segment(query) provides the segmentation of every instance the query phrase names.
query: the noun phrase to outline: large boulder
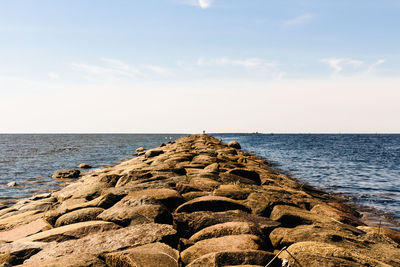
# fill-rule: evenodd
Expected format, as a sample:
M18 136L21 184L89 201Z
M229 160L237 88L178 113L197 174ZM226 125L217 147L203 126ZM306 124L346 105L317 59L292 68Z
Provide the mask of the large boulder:
M92 166L86 163L82 163L78 165L77 168L85 169L94 168Z
M80 172L81 171L73 169L69 169L67 170L59 170L55 172L52 174L52 178L79 178Z
M214 190L213 194L217 196L220 196L229 198L237 200L243 200L247 198L251 192L251 190L247 188L241 187L239 185L227 184L223 184L225 185L221 185L216 189Z
M22 265L18 265L16 266L31 267L74 267L94 267L92 266L101 267L105 267L107 266L104 261L95 256L91 254L81 254L63 255L59 257L55 258L51 258L39 260L34 262L26 263Z
M327 216L336 220L343 223L348 224L355 226L357 226L366 225L362 222L355 216L352 213L343 211L336 208L330 205L326 204L318 204L311 209L311 213L319 214L320 215Z
M239 176L249 180L254 181L255 184L260 185L261 183L260 176L256 171L252 170L237 168L230 170L227 172L230 174Z
M176 250L165 244L157 242L133 248L126 249L121 251L105 254L104 256L107 266L113 267L126 266L134 266L138 267L155 266L175 267L179 267L179 252Z
M292 206L286 205L275 205L269 217L273 220L278 221L284 226L287 227L292 227L303 224L312 224L318 222L328 223L335 221L328 217L312 213L310 211Z
M249 234L258 236L262 238L263 234L262 232L256 224L247 222L227 222L225 223L217 224L203 229L191 236L189 240L196 242L206 239L215 238L230 235L234 235Z
M145 223L161 223L172 224L172 217L170 213L165 206L155 199L148 196L134 196L127 196L110 208L104 211L98 215L98 219L114 222L120 225L124 226Z
M10 266L21 264L27 259L41 250L49 244L42 242L14 242L10 243L0 243L0 265L5 267Z
M181 259L186 265L198 258L209 253L226 251L255 250L259 250L262 246L262 241L259 237L252 235L232 235L230 236L225 236L217 238L213 238L200 241L196 243L192 246L181 252Z
M241 149L241 145L236 141L230 141L228 144L229 147L236 148L237 149Z
M175 248L178 242L176 232L170 225L160 224L143 224L130 227L93 234L76 240L70 240L59 243L53 243L47 246L38 253L28 259L25 263L33 263L41 260L58 257L69 254L87 254L100 255L131 247L135 247L156 242L163 242Z
M162 154L165 152L163 150L151 149L153 150L149 150L145 153L145 157L147 158L151 158Z
M244 251L231 251L215 252L206 254L200 257L193 261L187 266L190 267L216 266L226 266L224 267L232 266L255 267L261 266L265 266L273 259L274 255L273 253L259 250L246 250ZM275 259L272 263L271 267L276 267L281 266L279 259Z
M148 197L153 198L159 201L163 204L169 209L172 210L176 208L178 206L183 203L183 201L182 197L176 190L165 188L160 188L158 189L148 189L136 191L132 192L125 197L125 199L132 198L130 199L135 199L141 197Z
M55 241L59 242L71 239L81 238L88 235L95 233L100 232L117 229L120 227L115 224L110 222L98 221L87 221L63 226L55 228L32 235L19 240L16 242L48 242Z
M387 237L391 239L397 243L400 244L400 232L390 229L381 227L376 227L362 226L358 226L357 228L367 233L374 234L382 235Z
M219 212L217 211L236 210L241 210L247 212L251 212L250 209L243 205L237 201L225 197L213 196L203 196L205 197L200 197L187 202L183 204L176 209L176 212L184 212L207 211L212 211Z
M104 209L96 207L88 207L90 208L86 208L75 210L71 212L65 214L59 217L55 223L55 227L81 222L95 220L98 215L102 212L104 211Z

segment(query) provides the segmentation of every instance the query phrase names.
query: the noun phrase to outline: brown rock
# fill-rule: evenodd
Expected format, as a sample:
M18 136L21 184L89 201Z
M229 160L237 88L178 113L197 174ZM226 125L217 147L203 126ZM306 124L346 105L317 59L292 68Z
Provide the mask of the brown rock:
M21 213L1 219L0 220L0 230L10 229L20 225L27 224L36 220L42 217L43 215L40 210L31 210L33 211L29 211Z
M47 243L37 242L14 242L8 243L0 244L0 264L4 264L4 267L8 266L12 266L16 265L21 264L27 259L33 255L37 253L47 245Z
M80 170L70 169L68 170L59 170L55 172L52 174L52 178L78 178L80 174Z
M98 215L102 212L104 211L104 209L95 207L88 207L90 208L85 208L76 210L65 214L58 218L55 224L55 227L59 227L65 225L81 222L93 220L95 220Z
M139 197L148 197L153 198L159 201L163 204L169 209L171 210L183 203L183 200L181 195L175 190L170 189L166 188L161 188L159 189L148 189L136 191L132 192L125 197L125 199L133 198L135 199Z
M98 215L98 219L114 222L121 225L126 226L130 224L151 223L153 222L158 223L164 223L168 224L172 223L172 217L168 210L160 202L153 198L146 196L139 196L135 197L131 196L127 196L110 208L104 211Z
M27 260L26 263L31 263L50 258L54 258L68 254L76 254L87 253L97 255L112 252L129 247L135 247L159 241L170 245L176 247L178 239L176 235L176 231L170 225L160 224L144 224L139 225L89 235L85 237L75 240L71 240L47 246L41 251Z
M312 224L318 222L328 223L333 221L330 217L324 216L312 213L307 210L302 209L295 207L287 205L276 205L273 209L270 216L271 220L279 221L283 226L288 227L293 227L302 224Z
M228 143L228 146L233 148L240 149L241 149L241 148L240 144L236 141L232 141Z
M78 165L77 168L87 169L92 168L94 168L92 166L86 163L82 163Z
M204 168L205 170L214 171L219 171L219 164L217 163L213 163L209 165L208 165Z
M145 157L147 158L151 158L162 154L165 152L162 150L158 150L154 149L153 150L149 150L145 153Z
M74 254L70 255L64 255L56 258L52 258L40 260L35 262L28 263L21 265L16 266L31 267L38 267L36 266L45 267L78 267L76 266L83 267L94 267L92 266L101 267L106 267L107 265L101 260L97 257L91 254Z
M219 212L217 211L236 210L240 210L250 212L248 208L237 201L228 198L215 196L203 196L205 197L200 197L187 202L183 204L176 209L176 212L184 212L207 211L212 211Z
M80 238L90 234L106 231L120 228L116 225L114 223L101 221L87 221L63 226L38 233L18 240L17 242L47 242L56 241L60 242L66 240Z
M332 206L325 204L318 204L311 209L311 213L330 217L340 222L341 222L355 226L366 225L363 223L356 217L353 214L341 211L342 210L337 209Z
M249 234L258 236L262 238L263 236L262 231L255 224L247 222L225 222L227 223L218 224L205 228L194 234L189 240L195 242L202 240L211 238L215 238L230 235L234 235Z
M17 240L25 237L31 235L35 234L39 232L45 231L52 228L52 227L48 222L41 218L27 224L21 225L11 230L5 231L1 231L0 234L0 242L4 241L8 242Z
M140 147L136 149L136 152L142 152L146 150L144 147Z
M107 266L113 267L126 266L135 266L139 267L154 266L178 267L179 252L176 250L165 244L157 242L158 243L154 243L145 245L120 251L106 254L104 256Z
M192 246L181 252L181 256L182 260L186 265L198 258L209 253L226 251L249 250L256 250L260 249L262 245L262 241L259 237L252 235L233 235L231 236L225 236L217 238L213 238L200 241L196 243Z
M385 228L374 227L364 226L358 226L357 228L367 233L382 235L387 237L391 239L397 243L400 244L400 233L391 229Z
M237 200L242 200L247 198L251 192L251 190L246 188L241 187L237 185L227 184L229 185L220 185L213 193L214 195L219 196L225 197Z
M222 266L226 267L233 266L239 267L238 266L246 267L265 266L273 259L274 255L273 253L259 250L248 250L244 251L228 251L209 253L191 262L188 266L189 267L217 266ZM274 267L281 266L279 258L277 259L269 266Z

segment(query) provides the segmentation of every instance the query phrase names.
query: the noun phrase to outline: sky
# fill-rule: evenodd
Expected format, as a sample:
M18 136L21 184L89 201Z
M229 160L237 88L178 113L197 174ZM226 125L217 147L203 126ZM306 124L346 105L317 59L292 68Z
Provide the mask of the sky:
M367 0L292 0L275 1L261 0L69 0L0 0L0 133L184 133L215 132L314 133L400 133L400 2L396 0L371 1Z

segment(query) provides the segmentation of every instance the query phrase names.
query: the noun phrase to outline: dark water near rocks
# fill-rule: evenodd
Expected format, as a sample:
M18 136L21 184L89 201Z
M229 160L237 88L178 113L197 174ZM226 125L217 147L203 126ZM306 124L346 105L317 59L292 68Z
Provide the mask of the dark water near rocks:
M262 156L292 176L310 184L334 193L343 193L351 197L352 202L364 206L378 209L377 213L382 216L392 216L400 223L400 135L342 135L264 134L248 134L232 135L214 135L227 143L232 140L236 140L240 142L244 150ZM131 157L136 148L142 146L149 148L157 146L164 142L177 139L185 135L157 134L46 134L23 134L2 134L0 138L0 203L9 204L11 200L30 196L37 193L49 191L57 189L64 184L49 177L55 170L73 168L83 162L88 163L97 168L107 165L114 165L122 159ZM15 180L20 187L11 188L3 185Z
M279 168L294 177L307 183L334 193L343 193L349 196L352 202L367 207L377 208L374 212L381 216L392 216L400 223L400 135L338 134L244 134L242 135L215 135L226 143L232 140L236 140L242 145L242 149L266 158Z

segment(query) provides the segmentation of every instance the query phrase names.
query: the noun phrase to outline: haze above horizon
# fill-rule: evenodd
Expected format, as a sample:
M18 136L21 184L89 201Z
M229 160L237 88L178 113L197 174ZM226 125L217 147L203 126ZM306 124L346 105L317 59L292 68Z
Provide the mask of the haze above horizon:
M36 0L5 0L0 2L0 133L170 133L174 132L197 133L204 129L209 132L320 133L400 133L400 33L399 1L392 0L374 1L326 1L306 0L302 1L188 0L109 1L101 0Z

